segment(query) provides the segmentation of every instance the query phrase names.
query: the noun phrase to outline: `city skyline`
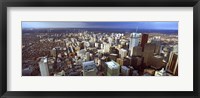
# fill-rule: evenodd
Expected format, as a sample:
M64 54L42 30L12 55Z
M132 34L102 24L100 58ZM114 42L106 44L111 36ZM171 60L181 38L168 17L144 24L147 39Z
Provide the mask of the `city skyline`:
M178 22L150 22L145 22L22 22L22 76L178 76ZM29 29L23 29L25 28L31 28Z
M166 22L168 21L160 22L152 22L154 21L141 22L137 21L139 22L75 22L55 21L43 21L39 22L35 21L27 21L22 22L22 27L23 29L28 28L94 28L117 29L145 29L162 30L178 30L178 22L176 21L172 21Z

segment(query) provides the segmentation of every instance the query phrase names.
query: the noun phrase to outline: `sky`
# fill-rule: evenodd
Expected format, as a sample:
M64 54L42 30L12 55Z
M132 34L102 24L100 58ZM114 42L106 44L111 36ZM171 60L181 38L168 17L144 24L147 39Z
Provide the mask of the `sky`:
M22 28L109 28L113 29L117 28L126 29L137 29L135 28L142 29L147 29L164 30L178 30L178 23L177 21L169 22L164 21L162 22L131 22L62 22L54 21L48 22L42 21L44 22L22 22Z

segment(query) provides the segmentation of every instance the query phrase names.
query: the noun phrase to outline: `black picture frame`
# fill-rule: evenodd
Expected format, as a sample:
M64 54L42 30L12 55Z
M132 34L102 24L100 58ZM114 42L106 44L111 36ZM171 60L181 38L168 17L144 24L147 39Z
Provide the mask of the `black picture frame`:
M53 97L58 98L58 97L62 98L67 97L77 98L86 97L90 98L97 97L95 98L110 97L114 97L123 98L121 97L130 98L158 98L162 97L167 98L199 98L199 92L200 94L199 85L200 68L199 66L200 62L199 57L200 41L199 43L200 33L200 19L200 0L1 0L0 3L0 96L3 98L26 98L43 97L48 98ZM193 86L194 90L192 91L137 91L132 91L134 92L128 91L116 91L118 92L113 91L105 92L107 91L102 91L98 92L94 91L75 91L77 92L69 91L65 92L45 91L40 92L36 91L37 92L29 91L7 91L7 51L7 7L193 7L193 32L194 30L193 37L193 55L194 60L193 65ZM185 82L187 81L182 81Z

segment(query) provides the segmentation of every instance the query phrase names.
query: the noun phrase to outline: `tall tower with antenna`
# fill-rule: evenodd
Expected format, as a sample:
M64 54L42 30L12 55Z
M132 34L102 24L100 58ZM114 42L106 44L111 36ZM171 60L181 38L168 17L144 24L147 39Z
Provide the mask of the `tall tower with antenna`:
M131 57L133 53L133 47L138 46L139 42L139 38L141 34L136 32L138 31L138 26L136 29L136 30L137 31L130 34L130 38L129 49Z

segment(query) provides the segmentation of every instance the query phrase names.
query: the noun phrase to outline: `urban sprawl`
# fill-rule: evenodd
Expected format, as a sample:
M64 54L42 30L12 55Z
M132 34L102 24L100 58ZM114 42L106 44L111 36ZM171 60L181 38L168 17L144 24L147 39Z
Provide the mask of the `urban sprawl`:
M22 33L22 76L178 76L178 35L176 34L159 33L159 32L153 33L155 32L150 33L126 32L122 33L101 31L91 31L85 30L67 31L62 33L58 33L51 31L51 29L45 30L47 31L34 32L34 29L30 29L33 33L27 33L29 32Z

